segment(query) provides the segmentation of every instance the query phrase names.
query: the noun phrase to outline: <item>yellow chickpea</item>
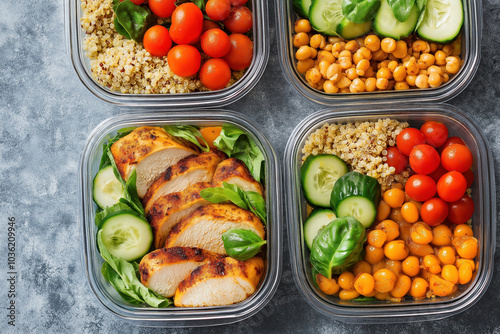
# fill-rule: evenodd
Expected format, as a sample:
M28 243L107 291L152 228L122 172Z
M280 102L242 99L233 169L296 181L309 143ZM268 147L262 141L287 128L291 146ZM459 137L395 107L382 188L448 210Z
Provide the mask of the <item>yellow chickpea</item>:
M458 271L459 281L460 284L466 284L471 280L474 269L473 268L475 267L468 263L465 263L460 266Z
M323 50L319 52L317 58L320 62L322 60L327 60L328 62L333 63L335 62L335 58L331 52L325 51Z
M398 66L398 62L393 60L388 60L389 62L387 66L387 68L393 72L395 71L395 70Z
M379 203L377 211L377 215L376 219L379 221L383 221L384 220L389 216L391 208L390 207L384 200L381 200Z
M476 257L477 255L478 250L477 249L478 245L477 241L478 240L473 237L464 236L462 237L457 237L453 238L452 243L460 257L467 259L472 259Z
M389 80L385 78L377 78L376 85L376 86L379 90L383 90L387 89L389 84Z
M430 52L434 53L436 52L438 48L436 43L429 43L429 48Z
M438 74L434 72L435 73L430 73L429 76L428 82L430 87L432 88L437 87L441 85L443 80L441 76Z
M365 83L360 79L359 78L355 78L349 87L351 93L353 93L364 92L366 89Z
M389 300L390 298L390 293L388 292L382 293L378 292L373 296L377 299L382 301Z
M368 77L365 82L366 90L368 92L372 92L376 90L376 79L372 77ZM366 76L366 73L365 74Z
M404 202L404 199L405 195L403 190L396 188L392 188L384 192L383 197L384 201L392 208L398 208L402 206ZM388 76L387 72L391 72L387 69L381 68L377 73L377 78L383 78L390 79L386 76ZM386 73L381 73L384 69Z
M370 61L366 59L362 59L356 64L356 68L357 70L361 70L365 72L366 71L370 68Z
M352 271L355 276L357 276L363 273L373 274L372 273L372 269L371 265L367 262L363 260L362 260L360 261L359 261L353 266Z
M395 221L388 219L381 222L375 226L375 229L384 231L387 235L387 241L391 241L396 239L399 235L400 233L399 226Z
M384 247L384 255L388 258L392 260L401 260L405 259L408 255L409 254L409 250L406 244L403 240L395 240L388 242Z
M427 71L429 74L429 75L433 73L436 73L441 76L443 73L442 69L439 66L433 65L431 66L427 69Z
M436 65L446 65L446 58L447 56L443 51L439 50L440 51L436 51L435 56L435 61Z
M371 60L372 56L372 52L367 48L366 47L362 47L356 52L359 53L362 57L362 59L366 59Z
M454 74L458 72L460 68L460 60L459 58L454 56L449 56L451 57L446 57L446 72L450 74Z
M428 42L421 40L416 40L412 45L412 47L413 51L418 52L428 52L430 51L430 47Z
M294 37L293 41L293 45L298 48L309 44L309 37L307 33L303 32L298 32Z
M418 65L420 69L426 69L431 66L434 65L435 61L435 56L431 54L427 53L425 53L421 55L418 61Z
M358 75L356 71L356 68L352 67L350 68L348 68L345 72L346 76L351 80L358 78Z
M411 282L412 284L410 277L409 277L405 275L401 275L397 280L395 285L392 291L390 292L393 297L400 298L404 297L407 294L411 287Z
M416 80L417 76L415 75L407 75L405 79L406 83L410 86L415 86L416 84Z
M376 291L381 293L390 292L394 287L396 283L397 278L395 274L391 271L388 269L381 269L377 271L376 271L373 276L375 281L375 287L374 287Z
M448 56L452 54L453 52L453 48L452 46L448 44L449 45L444 45L441 50L442 51Z
M365 253L364 260L369 263L373 265L381 261L384 257L384 249L380 247L376 247L369 245L368 244L365 248Z
M405 274L411 277L417 276L419 274L420 270L419 263L419 259L415 256L408 256L402 263L402 269Z
M339 297L341 300L345 300L345 301L354 299L358 297L359 297L360 294L356 291L355 290L351 291L343 290L339 293Z
M311 52L311 58L314 59L316 58L318 53L317 49L313 48L310 48Z
M390 38L385 38L380 42L380 46L383 51L387 53L391 53L395 51L396 47L396 42L394 39Z
M408 61L404 63L405 68L408 75L416 75L420 71L420 67L419 67L417 62L415 58L413 57L411 57Z
M304 60L299 60L297 63L297 69L299 72L300 73L305 73L314 66L314 60L313 60L309 58Z
M429 286L428 282L424 279L419 277L417 277L413 279L412 284L410 290L410 295L416 299L420 299L424 297L425 297L426 294Z
M350 58L348 57L339 57L338 62L341 68L345 70L346 69L350 68L352 66L352 62Z
M338 82L337 85L340 89L348 88L350 85L352 81L344 75L342 75L342 76Z
M346 58L352 59L352 53L348 50L344 50L339 53L339 58L344 57L348 57Z
M413 224L410 230L410 234L411 238L415 243L423 245L425 244L429 244L432 240L433 239L432 230L428 225L423 222L418 222L414 224Z
M419 215L419 211L417 207L414 203L410 202L405 202L401 208L401 214L404 220L409 223L414 223L418 221Z
M388 54L383 51L382 49L378 49L378 50L372 53L372 60L379 61L387 60L387 58Z
M327 60L320 60L318 64L319 70L321 74L324 78L328 78L326 76L327 69L333 64Z
M473 269L475 266L475 264L473 260L469 259L457 258L456 263L455 261L455 266L458 268L460 268L461 265L465 263L469 263Z
M333 94L338 93L339 89L334 82L330 80L326 80L323 84L323 89L325 93Z
M372 247L376 247L381 248L384 244L387 239L387 234L382 230L373 230L369 232L367 236L367 240L368 244L374 246Z
M397 260L386 259L385 261L386 263L385 268L390 270L398 277L403 274L402 265L401 261Z
M295 24L294 29L296 33L298 33L302 32L306 33L310 32L312 28L310 23L309 21L305 19L302 19L295 22Z
M449 76L448 73L444 73L443 76L443 83L447 82L449 80Z
M382 68L388 68L388 65L390 61L388 60L382 60L377 63L377 68L378 70ZM372 60L374 60L373 57Z
M406 70L404 66L398 66L394 69L393 74L394 80L398 82L404 81L406 77Z
M329 36L328 39L328 43L329 43L333 45L334 44L342 41L342 38L333 36Z
M435 246L446 246L451 245L452 239L452 233L450 229L450 228L443 224L436 226L432 229L433 239L431 243Z
M364 42L364 46L371 51L374 52L380 49L380 45L381 43L379 38L375 35L369 35L365 38Z
M442 264L454 264L456 260L456 253L454 248L450 246L442 246L438 251L438 255L437 253L438 258Z
M314 84L319 83L322 77L320 72L318 68L314 67L307 71L305 77L307 81Z
M473 235L473 233L472 229L469 225L465 224L459 224L461 225L456 225L453 232L453 236L456 237L468 236L472 237Z
M332 49L332 44L326 44L324 48L321 50L327 51L331 53Z
M338 278L338 284L341 288L345 290L350 291L354 290L354 278L355 278L353 273L348 271L344 271Z
M407 55L407 51L408 51L407 45L405 41L404 41L401 40L396 42L396 47L394 51L392 53L395 57L400 59Z
M375 285L375 281L372 275L368 273L363 273L357 276L356 277L354 283L354 287L357 292L362 295L367 295L372 293L374 289Z
M339 64L334 63L327 69L326 74L327 79L328 79L335 83L339 81L341 79L342 75L342 70Z
M350 93L349 87L345 87L345 88L340 89L340 93L345 94Z
M375 77L375 73L373 68L371 65L365 72L364 76L368 78L369 77Z
M396 82L394 88L396 90L405 90L410 89L409 85L406 82L402 81L403 82Z
M359 48L359 46L356 40L352 40L348 42L347 42L345 46L345 50L347 50L351 52L352 53L356 52Z
M321 274L317 274L316 277L316 281L321 291L328 295L332 295L338 292L339 291L340 287L337 282L334 278L329 279L324 276Z
M428 76L421 74L419 75L418 75L415 81L415 85L419 88L427 88L429 87L428 80Z
M314 34L310 39L310 46L317 49L318 48L322 48L326 45L326 41L325 36L324 36L320 34Z
M457 269L454 265L448 264L444 266L443 267L441 273L442 278L446 280L451 283L456 284L459 280L459 274Z
M297 60L305 60L309 58L313 58L312 55L312 48L306 45L304 46L302 46L297 50L295 55Z

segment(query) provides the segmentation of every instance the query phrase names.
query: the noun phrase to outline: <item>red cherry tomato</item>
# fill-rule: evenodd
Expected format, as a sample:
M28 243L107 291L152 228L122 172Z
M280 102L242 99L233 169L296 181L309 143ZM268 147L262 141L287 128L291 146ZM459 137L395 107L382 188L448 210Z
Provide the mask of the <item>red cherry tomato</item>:
M158 57L162 57L167 55L172 45L172 41L169 35L168 29L160 25L155 25L147 30L144 36L143 40L144 48L152 55Z
M472 170L469 169L469 170L463 173L464 176L467 181L467 188L470 188L473 183L474 179L474 175L472 171Z
M209 0L206 4L205 10L209 18L215 21L221 21L225 19L230 15L231 9L231 4L229 0Z
M205 85L208 89L213 90L217 90L225 88L229 82L231 78L231 70L228 65L223 59L217 58L213 58L206 61L203 65L200 70L200 79L203 85Z
M232 70L241 70L247 68L251 63L253 55L253 42L247 36L240 34L231 34L229 37L231 44L231 48L228 54L224 58L224 59Z
M170 35L173 41L177 44L192 44L196 43L201 35L203 24L203 14L199 7L198 7L193 3L183 3L175 9L172 15L172 23L170 29Z
M191 76L196 74L200 68L201 62L201 56L199 51L194 47L190 45L177 45L168 52L167 59L170 68L174 74L182 77L186 77Z
M244 6L234 7L228 17L223 21L224 25L227 29L233 33L240 33L242 34L248 32L253 27L252 13L249 8Z
M424 134L426 144L430 145L435 148L439 147L445 143L448 137L448 131L447 127L443 124L438 122L430 121L423 124L420 130Z
M425 144L414 146L411 152L409 158L410 166L416 173L423 174L427 175L433 172L438 168L440 163L440 159L439 155L435 149L429 145Z
M203 26L202 31L203 33L211 29L220 29L221 27L219 24L213 21L205 19L203 22Z
M136 5L142 5L140 4L144 3L145 0L129 0ZM120 0L120 2L126 1L124 0Z
M211 29L204 33L201 37L201 45L202 49L207 55L211 57L218 58L225 56L231 49L231 45L229 37L225 32L220 29Z
M232 6L234 7L241 6L247 3L248 0L230 0Z
M472 199L467 195L465 195L457 201L448 204L449 208L449 212L447 220L455 224L461 224L465 223L472 217L474 210L474 203Z
M443 175L439 180L437 184L437 191L440 198L447 202L454 202L458 200L465 194L467 187L467 182L464 176L460 173L456 171L452 171Z
M424 222L431 226L436 226L444 222L447 218L449 209L448 208L448 204L439 198L431 198L423 203L420 210L420 216Z
M387 148L387 154L386 156L388 165L395 168L395 173L398 174L405 170L408 165L408 157L402 154L398 148L394 146L392 146Z
M433 197L436 193L436 183L430 176L419 174L417 174L410 177L405 185L405 191L409 197L416 201L423 202Z
M467 146L459 144L452 144L444 149L441 155L441 162L444 168L449 171L458 171L464 173L472 167L473 161L472 153L470 151Z
M173 12L176 8L175 3L178 0L148 0L148 5L150 9L153 13L159 17L163 18L167 18L171 17Z
M400 151L407 156L409 156L414 146L424 144L425 142L425 138L421 131L417 129L413 128L406 128L397 136L396 141L397 146Z
M461 138L457 137L449 137L445 142L440 148L440 153L447 147L453 144L459 144L466 145Z
M448 172L448 171L444 169L441 164L440 164L438 168L433 172L428 175L437 183L442 176Z

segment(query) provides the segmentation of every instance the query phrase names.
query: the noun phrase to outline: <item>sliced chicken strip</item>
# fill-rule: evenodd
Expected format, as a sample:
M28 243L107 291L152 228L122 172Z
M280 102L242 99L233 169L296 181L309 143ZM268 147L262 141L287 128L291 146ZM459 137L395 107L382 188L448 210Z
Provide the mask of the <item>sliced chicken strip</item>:
M209 152L199 154L196 156L191 156L181 160L177 163L169 168L151 185L143 199L143 203L145 208L145 212L148 213L155 201L159 198L170 193L183 191L192 184L202 182L211 182L218 164L227 157L224 153L212 148Z
M239 261L229 257L224 258L224 259L201 266L194 270L188 278L181 282L175 293L174 302L175 306L182 307L197 307L206 306L229 305L239 302L247 298L254 293L260 280L264 273L264 261L257 256L246 261Z
M144 256L139 265L139 270L142 283L155 292L165 297L173 297L179 284L190 275L193 270L202 265L222 259L221 255L215 254L198 248L194 248L174 247L176 248L160 249L156 250Z
M169 167L186 157L198 153L198 149L194 145L171 136L163 129L159 127L145 127L136 128L128 135L115 142L111 147L111 152L114 158L119 172L124 180L128 180L131 173L135 168L137 175L137 182L136 180L137 191L140 198L144 197L149 186Z
M196 247L220 254L226 255L221 235L225 232L233 228L238 228L250 230L254 232L263 239L265 238L265 231L262 223L257 216L250 212L242 209L233 204L209 204L198 208L171 229L165 244L165 248L180 246L183 247Z
M199 182L201 183L196 183L185 189L184 191L172 193L161 197L154 203L146 216L152 227L154 235L154 242L155 248L160 248L164 246L166 238L172 227L178 223L182 219L199 207L203 205L209 204L209 202L200 197L200 191L211 186L211 182Z
M236 185L246 191L253 191L258 193L263 196L264 194L262 185L253 178L247 167L241 160L233 158L229 158L221 162L218 166L215 172L212 182L212 187L222 187L224 181L225 182Z

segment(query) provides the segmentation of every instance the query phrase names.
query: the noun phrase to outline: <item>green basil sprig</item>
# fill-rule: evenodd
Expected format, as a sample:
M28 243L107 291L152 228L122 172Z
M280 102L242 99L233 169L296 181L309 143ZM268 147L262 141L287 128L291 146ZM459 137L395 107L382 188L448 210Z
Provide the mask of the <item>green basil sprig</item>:
M243 261L247 260L255 256L260 250L263 245L266 244L266 241L262 239L254 232L250 230L240 229L232 229L222 234L222 238L226 252L229 256L238 260Z
M346 18L352 22L360 24L361 23L365 23L371 21L378 11L381 5L381 0L343 0L342 5L342 13Z
M207 152L211 149L208 144L202 135L197 127L189 125L170 125L168 126L164 126L165 131L172 136L181 138L186 140L194 144L202 150L202 151ZM205 144L205 145L200 144L197 138L201 139Z
M148 23L151 19L152 15L149 9L135 4L129 0L122 1L114 0L113 3L113 9L115 14L114 23L116 31L127 39L132 39L138 42L140 42L148 28Z
M409 17L410 13L412 9L415 4L415 0L387 0L387 2L391 8L393 12L394 15L399 22L405 22Z

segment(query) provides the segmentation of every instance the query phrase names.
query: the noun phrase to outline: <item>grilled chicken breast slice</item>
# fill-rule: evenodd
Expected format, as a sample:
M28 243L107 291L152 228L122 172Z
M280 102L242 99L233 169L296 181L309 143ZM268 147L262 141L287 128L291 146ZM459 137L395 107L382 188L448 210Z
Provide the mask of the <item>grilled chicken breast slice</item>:
M199 207L203 205L209 204L209 202L200 197L200 191L211 186L211 182L199 182L201 183L196 183L185 189L184 191L172 193L161 197L154 203L146 216L153 230L155 248L161 248L164 246L166 238L172 227L178 223L182 219Z
M188 277L193 270L202 265L219 260L222 256L197 248L192 248L174 247L176 248L160 249L156 250L144 256L139 265L139 269L141 281L144 285L159 294L165 297L170 297L174 296L176 289L181 282Z
M127 180L134 169L136 170L137 176L136 186L139 197L143 198L150 185L169 167L186 157L198 153L198 149L189 143L176 139L171 136L163 129L159 127L148 127L146 126L135 129L128 135L115 142L111 147L111 152L114 158L119 172L124 180Z
M229 158L221 162L218 166L215 172L212 182L212 187L222 187L223 182L233 184L241 188L245 191L253 191L258 193L263 196L264 194L262 185L253 178L247 167L241 160L233 158Z
M192 273L183 281L179 285L175 293L174 302L175 306L182 307L195 307L206 306L229 305L239 302L247 298L254 293L261 278L264 272L264 261L257 256L246 261L241 261L228 257L215 262L212 262L194 269Z
M209 204L198 208L176 225L172 229L167 237L165 248L180 246L181 247L195 247L204 249L219 254L226 254L221 236L225 232L233 228L238 228L251 230L264 240L265 236L265 231L262 223L257 216L250 212L242 209L233 204Z
M166 169L162 175L151 185L143 199L146 215L157 199L170 193L183 191L192 184L202 182L211 182L218 164L227 157L224 153L212 148L209 152L199 154L196 156L191 156L183 159L174 165Z

